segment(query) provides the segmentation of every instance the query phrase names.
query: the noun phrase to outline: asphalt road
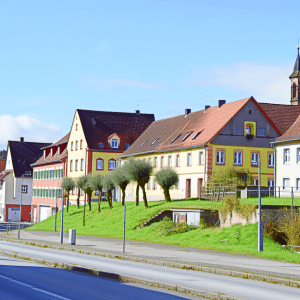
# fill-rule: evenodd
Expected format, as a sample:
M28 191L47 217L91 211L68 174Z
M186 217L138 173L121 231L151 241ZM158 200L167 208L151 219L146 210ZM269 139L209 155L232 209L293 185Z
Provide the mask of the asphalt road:
M97 269L102 271L148 279L204 290L215 292L220 292L229 295L246 299L267 300L283 299L288 300L300 299L300 289L258 281L249 280L238 278L201 272L191 271L133 262L107 258L103 257L75 253L67 251L43 248L28 246L5 242L0 242L0 249L8 251L15 252L25 255L32 256L59 262L63 262Z
M87 299L91 300L96 299L126 299L130 300L141 299L173 300L190 299L172 292L168 293L161 290L140 288L136 285L124 283L112 280L95 277L71 271L46 267L42 265L3 256L0 256L0 299L11 300L33 300L37 299L50 300L66 300Z

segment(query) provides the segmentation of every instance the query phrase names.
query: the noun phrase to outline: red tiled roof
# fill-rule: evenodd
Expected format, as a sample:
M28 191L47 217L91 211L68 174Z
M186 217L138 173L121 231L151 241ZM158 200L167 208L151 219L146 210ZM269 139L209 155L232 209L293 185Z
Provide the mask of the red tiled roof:
M126 150L125 144L132 145L135 141L148 127L155 119L153 114L131 113L116 112L94 111L77 109L81 122L87 143L90 150L107 150L111 151L122 152ZM111 147L108 142L108 137L112 135L115 132L120 138L120 147L116 149L112 148ZM99 143L103 143L103 148L99 148Z
M11 173L14 171L12 170L5 170L1 172L0 175L0 181L4 181L2 180Z
M280 137L275 139L275 143L280 142L294 140L300 140L300 116L299 116L291 127Z
M265 112L274 123L281 132L283 134L291 127L296 120L300 114L300 106L296 105L284 105L280 104L264 103L259 103L259 104Z

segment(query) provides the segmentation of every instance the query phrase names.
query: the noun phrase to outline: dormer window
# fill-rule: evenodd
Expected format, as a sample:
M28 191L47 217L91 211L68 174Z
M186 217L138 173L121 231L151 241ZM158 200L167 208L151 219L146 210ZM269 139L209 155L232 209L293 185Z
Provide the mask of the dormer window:
M46 155L46 150L43 150L43 156L45 159Z
M251 134L251 128L248 126L247 125L245 132L247 134Z
M112 139L111 142L111 147L114 148L118 148L118 140L116 139Z
M57 150L57 154L59 157L60 153L60 147L58 147Z
M249 111L249 115L252 115L252 108L249 108L248 113Z
M53 148L51 148L50 153L50 157L54 156L53 155Z

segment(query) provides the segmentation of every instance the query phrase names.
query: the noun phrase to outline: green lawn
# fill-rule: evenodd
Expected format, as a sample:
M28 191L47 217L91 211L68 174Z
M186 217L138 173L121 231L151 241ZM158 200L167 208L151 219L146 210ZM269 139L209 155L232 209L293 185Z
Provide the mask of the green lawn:
M232 226L231 228L216 228L204 229L200 228L181 233L165 236L159 236L158 231L159 223L155 223L149 226L139 229L134 229L144 221L150 218L160 211L170 208L206 208L217 209L223 204L196 200L180 200L167 203L163 201L149 202L149 208L145 209L142 202L137 208L133 202L126 204L127 215L126 222L126 238L132 240L199 248L246 254L268 258L288 261L293 262L300 262L300 255L284 248L280 245L268 238L264 238L264 251L260 253L257 252L257 224L239 225ZM92 211L90 212L87 205L86 216L86 226L82 226L82 217L83 207L78 208L74 205L69 208L69 214L65 209L64 220L64 231L68 232L69 228L76 228L77 234L82 235L98 236L116 238L122 238L123 230L123 218L124 210L120 203L113 203L113 208L111 211L105 201L102 205L102 211L98 215L96 203L92 203ZM37 230L54 231L54 215L45 220L25 230ZM262 204L289 204L290 198L280 198L280 200L272 198L263 198ZM241 203L257 204L257 199L253 199L242 200ZM57 228L60 229L60 211L57 220ZM296 199L295 204L300 206L300 199ZM226 239L228 240L227 244L220 242Z

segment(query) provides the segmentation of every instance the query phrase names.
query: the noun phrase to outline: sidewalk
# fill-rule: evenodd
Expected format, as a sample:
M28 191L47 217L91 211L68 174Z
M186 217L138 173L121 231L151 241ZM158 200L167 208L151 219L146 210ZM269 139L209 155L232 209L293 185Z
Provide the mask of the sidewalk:
M60 236L59 232L26 231L22 230L20 242L25 242L37 245L47 245L50 247L85 253L93 254L124 259L170 266L200 270L215 273L215 269L219 269L250 273L260 275L265 275L300 280L300 264L290 263L236 254L207 250L179 247L174 246L132 241L126 241L125 253L122 252L123 248L121 239L112 239L99 237L77 236L75 246L69 244L68 233L64 233L64 244L60 244ZM17 241L17 231L10 231L8 236L6 233L0 233L0 240ZM174 264L181 264L179 266Z

